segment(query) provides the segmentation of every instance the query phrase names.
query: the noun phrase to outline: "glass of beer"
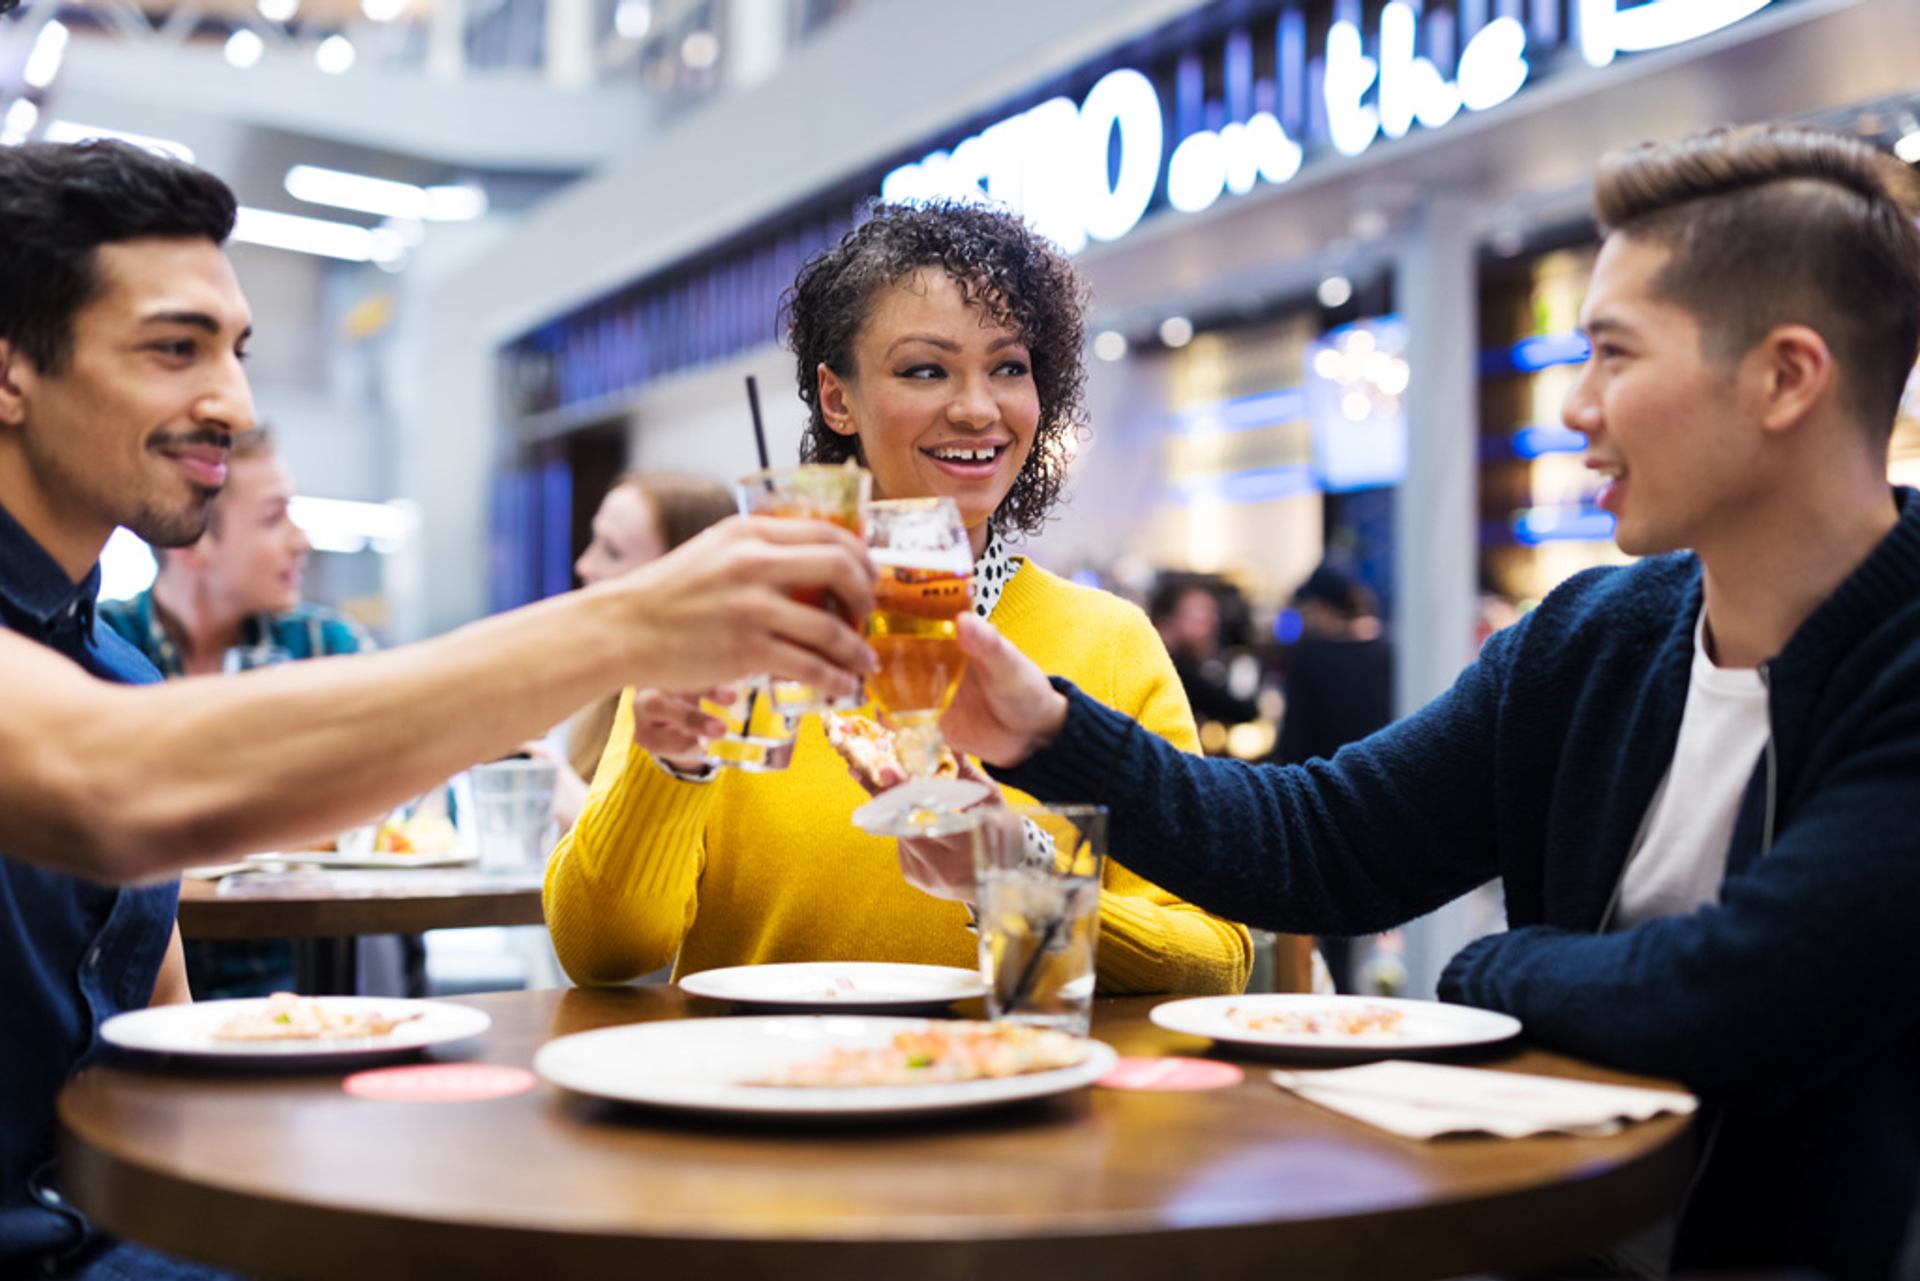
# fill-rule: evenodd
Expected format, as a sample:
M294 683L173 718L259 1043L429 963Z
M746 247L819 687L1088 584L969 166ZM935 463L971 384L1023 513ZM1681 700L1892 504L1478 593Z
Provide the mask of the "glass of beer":
M736 499L743 514L812 519L834 523L859 537L862 531L862 514L870 494L871 474L850 461L843 465L810 465L762 470L743 477L736 483ZM805 713L821 711L828 704L815 689L798 681L774 680L766 684L774 708L794 726ZM822 587L795 591L794 599L829 610L846 617L838 602ZM841 705L858 706L857 699Z
M963 830L971 821L957 822L959 813L986 793L981 784L953 777L958 763L946 749L937 723L957 692L966 665L958 638L958 618L971 607L972 554L967 532L954 500L947 498L872 501L867 507L867 540L879 575L865 633L879 663L867 684L875 709L891 725L896 754L909 781L882 794L855 819L868 832L899 836L933 836Z

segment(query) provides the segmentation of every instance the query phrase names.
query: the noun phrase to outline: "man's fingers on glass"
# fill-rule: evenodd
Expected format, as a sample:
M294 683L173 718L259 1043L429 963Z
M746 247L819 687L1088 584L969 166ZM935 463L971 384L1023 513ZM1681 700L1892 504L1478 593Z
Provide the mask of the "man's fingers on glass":
M834 698L852 697L859 692L860 682L840 667L810 650L780 638L773 638L768 642L766 668L774 676L812 686L826 691Z
M839 619L824 611L789 603L791 607L782 610L776 630L783 638L817 653L847 673L863 673L873 670L873 654L863 637Z

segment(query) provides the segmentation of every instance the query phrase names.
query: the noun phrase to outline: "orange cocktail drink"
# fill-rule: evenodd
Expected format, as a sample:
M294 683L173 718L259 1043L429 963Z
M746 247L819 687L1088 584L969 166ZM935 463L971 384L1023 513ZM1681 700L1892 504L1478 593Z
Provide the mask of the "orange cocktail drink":
M861 538L863 534L863 515L871 488L871 474L850 461L843 465L808 465L764 470L744 476L736 483L736 496L742 512L753 515L818 520L834 524ZM777 680L770 682L770 694L779 712L793 723L806 713L821 710L827 704L816 689L797 682ZM857 623L825 587L797 589L792 595L800 602L836 612L848 623Z

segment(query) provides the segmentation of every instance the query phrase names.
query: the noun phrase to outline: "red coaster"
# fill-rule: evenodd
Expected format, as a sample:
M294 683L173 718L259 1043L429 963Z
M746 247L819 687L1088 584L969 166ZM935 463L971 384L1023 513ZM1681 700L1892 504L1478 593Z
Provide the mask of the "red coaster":
M1129 1057L1120 1059L1115 1067L1096 1083L1100 1086L1117 1089L1155 1091L1186 1091L1222 1088L1240 1084L1244 1079L1244 1070L1232 1064L1211 1060L1181 1057Z
M434 1103L483 1101L511 1096L530 1090L537 1083L534 1074L523 1069L487 1064L428 1064L364 1071L347 1076L341 1084L346 1094L372 1100Z

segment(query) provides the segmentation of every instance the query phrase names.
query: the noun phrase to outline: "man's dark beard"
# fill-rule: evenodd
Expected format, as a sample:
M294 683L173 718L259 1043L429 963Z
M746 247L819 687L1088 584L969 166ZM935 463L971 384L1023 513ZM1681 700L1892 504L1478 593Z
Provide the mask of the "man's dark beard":
M195 485L201 502L187 510L172 512L143 509L126 522L127 527L151 546L170 548L186 547L198 541L207 528L212 503L219 493L218 489Z

